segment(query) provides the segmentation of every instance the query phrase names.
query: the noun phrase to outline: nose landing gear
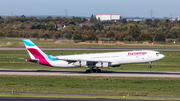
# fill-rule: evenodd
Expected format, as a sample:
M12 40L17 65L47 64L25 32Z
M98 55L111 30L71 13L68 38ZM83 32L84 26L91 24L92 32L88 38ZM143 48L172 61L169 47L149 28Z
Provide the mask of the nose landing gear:
M149 66L147 67L152 68L151 64L153 63L151 62L149 62Z

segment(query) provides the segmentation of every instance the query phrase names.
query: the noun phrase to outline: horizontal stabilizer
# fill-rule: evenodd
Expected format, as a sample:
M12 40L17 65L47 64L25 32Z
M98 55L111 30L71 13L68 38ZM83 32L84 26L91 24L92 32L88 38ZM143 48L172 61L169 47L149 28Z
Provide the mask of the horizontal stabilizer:
M57 60L59 59L51 55L48 55L53 59Z

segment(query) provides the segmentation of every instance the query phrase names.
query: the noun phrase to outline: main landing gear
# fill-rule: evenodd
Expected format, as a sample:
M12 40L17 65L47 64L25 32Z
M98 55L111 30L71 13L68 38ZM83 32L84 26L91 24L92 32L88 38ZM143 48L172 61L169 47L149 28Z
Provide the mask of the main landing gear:
M86 73L90 73L101 72L101 69L96 68L96 69L91 68L87 70L86 69Z
M149 66L147 67L152 68L151 64L153 63L151 62L149 62Z

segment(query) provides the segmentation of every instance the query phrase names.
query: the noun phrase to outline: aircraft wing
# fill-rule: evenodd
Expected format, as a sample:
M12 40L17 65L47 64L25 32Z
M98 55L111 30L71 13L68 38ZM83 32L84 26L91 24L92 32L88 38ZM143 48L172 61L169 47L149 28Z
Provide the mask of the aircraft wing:
M71 58L65 58L61 57L63 58L58 58L51 56L51 58L58 60L62 60L66 61L70 63L80 61L86 61L88 63L92 63L105 62L109 62L109 63L113 61L106 61L102 60L90 59L85 59Z
M98 60L92 59L94 60L88 59L79 59L67 58L61 58L63 59L58 58L57 60L63 60L69 62L84 61L97 63L98 62L110 62L108 61Z

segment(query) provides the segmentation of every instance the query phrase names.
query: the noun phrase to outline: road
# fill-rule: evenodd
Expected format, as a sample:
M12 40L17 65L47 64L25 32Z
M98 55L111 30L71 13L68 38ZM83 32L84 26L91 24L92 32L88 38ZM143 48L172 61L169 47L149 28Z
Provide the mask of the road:
M153 50L168 51L180 51L180 49L159 49L151 48L153 49L147 48L141 48L143 49L137 48L41 48L39 49L46 50L143 50L141 49L146 50ZM20 48L15 47L11 48L12 47L0 47L0 50L26 50L26 48L24 47L18 47Z
M0 69L0 75L46 75L67 76L102 76L119 77L164 77L175 78L179 78L180 76L180 72L147 72L131 71L103 71L100 73L85 73L85 71L73 70L26 70L10 69Z

